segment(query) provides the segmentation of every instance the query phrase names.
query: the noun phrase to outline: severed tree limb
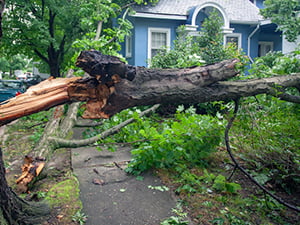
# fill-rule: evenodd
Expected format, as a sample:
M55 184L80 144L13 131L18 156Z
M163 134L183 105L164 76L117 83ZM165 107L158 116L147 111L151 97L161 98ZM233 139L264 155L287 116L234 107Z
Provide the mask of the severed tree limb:
M90 77L84 78L69 78L49 79L35 86L29 88L27 92L9 100L6 104L0 105L0 126L20 117L34 113L42 110L46 110L54 106L67 103L80 101L86 102L85 106L84 118L108 118L124 109L135 106L161 104L168 103L196 103L225 100L226 101L249 96L254 96L258 94L270 94L288 101L298 102L299 96L292 96L284 93L280 93L280 88L293 87L299 88L300 82L300 73L283 76L277 76L268 78L237 81L224 81L239 74L235 69L236 59L228 60L215 64L202 67L196 67L181 69L152 69L127 65L121 61L116 57L104 55L96 51L83 51L77 61L77 65L90 74Z
M49 109L55 106L64 104L70 102L70 99L67 90L68 85L79 79L81 79L77 77L73 78L60 78L54 79L50 78L44 81L37 85L30 87L26 92L7 101L7 103L0 105L0 126L9 123L9 122L21 117L35 113L40 111Z
M98 141L118 132L124 127L131 123L132 123L136 120L133 118L131 118L103 132L99 135L95 136L91 138L79 140L67 140L60 138L52 137L48 137L48 139L52 144L58 148L62 148L65 147L70 148L74 148L81 147L93 144ZM157 104L139 114L139 117L142 117L151 113L155 111L159 106L159 104Z
M279 197L275 195L270 191L262 185L257 182L251 175L251 174L246 171L239 163L235 158L231 150L230 143L229 135L229 131L232 126L235 119L237 115L239 107L239 101L238 99L233 102L235 102L235 106L233 114L234 115L230 118L225 130L225 142L227 151L231 159L234 164L234 169L232 173L229 178L231 178L235 170L238 169L245 175L257 186L265 193L267 194L277 201L281 204L297 212L300 212L300 208L296 206L290 204L286 202Z

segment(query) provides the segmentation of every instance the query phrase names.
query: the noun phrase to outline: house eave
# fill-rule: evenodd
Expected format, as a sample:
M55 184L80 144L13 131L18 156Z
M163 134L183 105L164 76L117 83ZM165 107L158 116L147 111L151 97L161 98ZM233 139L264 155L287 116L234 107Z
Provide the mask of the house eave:
M234 20L230 20L231 25L232 24L236 24L249 25L256 25L260 23L260 21L246 21Z
M261 20L260 22L260 25L267 25L272 23L273 22L269 19L265 20Z
M167 14L145 13L137 12L134 14L130 16L135 17L145 18L158 19L162 19L179 20L187 20L187 16L181 15Z

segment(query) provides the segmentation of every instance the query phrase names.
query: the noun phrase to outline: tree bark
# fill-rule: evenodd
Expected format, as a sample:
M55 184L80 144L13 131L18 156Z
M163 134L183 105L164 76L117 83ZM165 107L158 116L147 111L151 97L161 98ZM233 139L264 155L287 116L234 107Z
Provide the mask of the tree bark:
M283 76L276 76L269 78L235 81L224 81L237 75L239 73L235 69L236 59L228 60L212 65L182 69L150 69L142 67L133 67L122 62L116 57L104 55L97 51L83 51L79 57L76 64L91 75L87 78L69 78L49 79L33 87L29 88L27 92L12 99L7 103L0 106L0 125L5 124L17 118L50 108L54 106L66 103L86 100L84 118L108 118L124 109L136 106L147 105L151 105L163 103L196 103L225 100L224 101L266 93L293 102L300 103L300 96L291 96L284 92L284 88L289 87L299 87L300 81L300 73Z
M93 137L87 139L77 140L68 140L58 137L48 137L49 142L53 145L55 149L60 148L75 148L87 146L93 144L98 141L105 138L118 132L123 128L131 123L135 122L135 118L130 118L123 122L109 129L108 129L100 134ZM139 114L139 118L149 114L150 113L154 112L159 106L159 104L157 104Z
M2 16L4 9L5 4L5 0L0 0L0 39L2 36Z
M29 203L18 197L9 187L6 181L5 176L5 171L1 148L0 149L0 224L19 225L31 225L39 224L43 221L45 221L47 215L49 215L49 210L47 206L43 204L35 204Z

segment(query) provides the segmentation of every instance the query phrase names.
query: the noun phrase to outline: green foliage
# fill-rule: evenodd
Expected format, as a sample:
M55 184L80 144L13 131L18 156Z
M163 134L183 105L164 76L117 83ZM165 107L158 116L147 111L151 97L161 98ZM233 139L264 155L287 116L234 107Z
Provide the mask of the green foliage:
M81 211L77 211L72 217L72 221L77 222L81 225L83 225L86 221L88 217L82 212Z
M32 142L37 143L40 139L43 134L45 125L48 121L52 110L45 112L41 112L37 113L27 116L21 118L22 121L24 121L23 125L25 129L33 129L33 131L31 135L29 136L29 140L34 141Z
M249 167L255 169L252 173L256 180L261 184L269 183L282 188L289 193L295 191L295 186L299 185L300 180L296 174L299 173L299 162L297 159L300 155L299 148L300 144L298 136L299 136L299 106L294 104L281 101L276 98L265 96L257 96L256 99L249 99L244 101L242 109L238 118L240 122L236 123L235 132L244 133L238 139L240 149L243 149L241 156L247 163ZM299 49L286 56L279 52L271 52L264 56L257 59L252 65L250 71L250 78L259 78L270 77L276 75L282 75L300 72L300 68ZM298 95L297 90L289 89L287 92L294 95Z
M115 18L122 13L122 8L118 4L114 3L110 0L103 0L101 1L90 1L86 2L83 8L79 12L80 15L82 15L81 26L88 28L86 33L82 37L78 38L74 41L73 46L76 50L76 53L73 58L76 58L79 52L83 50L90 49L95 49L100 51L104 54L114 55L120 57L120 55L118 52L121 48L119 43L124 41L125 35L129 34L132 27L131 23L125 18L127 11L125 11L124 16L116 19L120 27L112 27L112 18Z
M214 183L212 186L215 190L219 191L223 191L231 193L235 193L242 188L241 187L239 184L235 183L227 182L225 177L223 175L219 175L215 178Z
M216 191L225 193L236 194L238 190L241 190L241 186L239 184L227 181L225 176L224 176L220 174L216 176L216 175L212 173L208 173L208 172L205 168L203 171L203 175L199 176L186 169L185 169L178 175L177 182L181 184L183 184L176 189L176 192L180 193L184 192L189 193L195 193L199 192L201 193L205 193L209 191L212 192L211 188Z
M169 191L169 188L165 186L155 186L149 185L148 188L153 190L157 190L162 192L167 191Z
M200 49L201 55L206 63L209 64L215 63L221 61L226 58L226 52L224 47L223 46L223 37L221 28L223 24L221 17L219 15L216 10L215 10L210 13L209 17L205 19L202 25L200 36L197 38L196 43Z
M158 127L151 126L151 123L143 122L138 134L138 138L147 140L137 146L132 152L133 159L128 166L127 171L137 174L151 168L169 168L183 165L206 166L207 164L207 158L212 152L216 151L216 147L220 143L223 123L217 119L210 116L201 116L196 114L194 109L191 108L183 112L179 109L174 120L166 121Z
M291 52L291 54L287 55L280 52L270 52L265 55L267 56L264 56L257 58L253 64L251 65L251 69L249 70L250 74L251 75L246 78L261 78L268 77L276 75L283 75L300 72L300 59L299 57L300 55L298 50Z
M178 203L175 208L172 209L172 212L176 214L176 216L172 216L168 218L160 223L162 225L188 225L189 223L190 222L184 219L187 217L187 213L183 212L183 211L182 207L180 203Z
M171 216L171 217L167 219L162 222L161 221L161 225L187 225L190 223L187 221L181 221L183 220L179 217L175 216Z
M86 130L83 134L85 138L93 137L102 132L125 121L126 120L131 118L135 118L135 119L140 122L130 124L125 127L118 133L110 137L108 137L104 140L102 140L98 141L98 144L112 143L119 142L129 142L136 141L140 138L139 134L138 136L139 130L143 128L143 124L141 119L140 119L138 115L142 110L146 109L146 107L142 107L136 108L135 107L130 109L124 110L116 115L115 115L109 119L105 120L103 120L103 124ZM152 124L148 126L157 126L150 118L144 117L143 119L144 123L148 124ZM154 117L151 118L155 121ZM113 145L108 145L111 146Z
M265 8L261 9L261 13L265 18L269 18L273 21L272 22L277 24L279 30L283 31L288 41L293 42L295 41L300 34L300 19L299 15L300 11L300 1L298 0L267 0L265 1L264 2Z
M56 68L63 67L65 61L69 59L70 55L72 41L82 35L82 27L80 27L80 18L77 13L84 1L69 1L65 0L61 1L54 0L48 1L39 1L7 0L6 3L7 10L4 15L3 26L3 34L2 43L5 47L5 51L12 55L19 53L40 61L48 65L51 72L51 68ZM54 74L52 75L56 76L59 74Z
M164 46L151 60L151 67L156 68L184 68L194 66L199 66L204 65L204 61L201 57L198 50L194 44L194 40L192 36L187 35L187 33L184 29L184 26L178 28L178 35L176 40L174 40L174 46L171 50Z
M209 17L204 20L201 31L198 36L190 36L183 26L178 28L178 32L177 39L173 42L174 47L171 49L164 47L152 58L150 63L152 68L183 68L195 66L201 66L205 64L210 64L222 61L222 60L234 58L238 58L240 61L237 65L237 70L242 72L245 70L245 66L248 60L244 55L241 50L237 49L232 43L224 47L223 42L223 36L221 28L223 25L221 18L216 11L212 11Z
M112 19L122 15L125 6L125 2L106 0L56 0L44 1L34 0L30 1L16 0L6 0L6 10L4 14L2 45L6 47L2 48L0 53L8 55L23 54L36 61L42 61L41 67L48 66L48 72L50 71L52 76L60 76L60 71L65 70L74 64L74 58L78 56L78 51L94 48L101 51L105 54L116 55L120 48L119 42L123 42L125 35L129 35L129 31L132 27L131 23L124 16L116 19L120 27L114 27ZM131 2L136 2L140 4L155 3L156 0L147 1L137 0ZM122 8L118 3L122 4Z
M263 96L257 96L257 100L253 99L249 99L243 103L243 106L237 119L237 123L233 128L234 133L238 134L235 142L235 146L242 151L239 156L246 162L248 167L254 170L253 174L260 183L270 183L285 190L290 193L296 190L294 188L300 185L300 178L296 175L300 173L300 164L299 160L300 152L299 148L300 144L299 134L300 118L300 110L298 105L281 101L276 98ZM259 100L259 105L256 104Z
M13 71L17 70L21 70L26 69L24 68L28 65L29 59L28 61L24 55L12 55L14 56L0 57L0 71L5 72L10 72L10 76L12 79L13 75Z
M80 51L88 49L94 49L100 51L104 54L116 56L125 61L125 60L119 52L121 48L120 42L124 42L126 35L130 35L131 31L133 27L130 21L126 17L129 13L133 12L129 6L134 3L139 4L155 4L157 0L144 1L144 0L125 1L111 0L92 0L85 3L79 13L82 17L81 22L81 26L87 28L85 34L78 38L74 41L72 46L76 51L72 58L72 63L68 66L75 68L73 65Z

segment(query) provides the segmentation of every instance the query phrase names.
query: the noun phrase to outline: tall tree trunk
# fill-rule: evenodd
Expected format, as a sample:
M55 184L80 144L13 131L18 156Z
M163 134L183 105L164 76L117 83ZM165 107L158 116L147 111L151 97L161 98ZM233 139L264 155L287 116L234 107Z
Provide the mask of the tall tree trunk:
M60 65L59 61L60 49L57 50L54 46L54 45L55 44L51 43L48 49L48 57L49 61L50 75L56 78L56 77L60 77ZM49 10L49 33L51 37L51 38L55 39L55 27L54 22L56 17L56 13L51 10Z
M52 44L51 43L48 49L48 62L50 70L50 74L51 76L57 78L55 77L60 77L60 69L59 56L60 50L56 50Z
M49 64L50 72L50 76L54 77L55 78L62 76L60 74L60 67L58 61L57 63L57 59L50 59Z
M33 225L40 224L41 222L46 220L48 214L49 216L49 209L46 205L42 204L33 203L29 203L18 197L9 187L5 178L5 171L1 147L0 150L0 225Z

